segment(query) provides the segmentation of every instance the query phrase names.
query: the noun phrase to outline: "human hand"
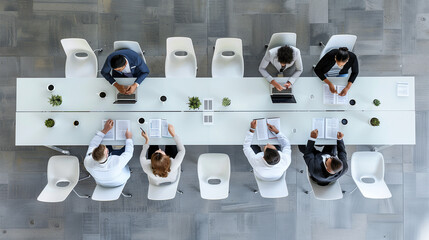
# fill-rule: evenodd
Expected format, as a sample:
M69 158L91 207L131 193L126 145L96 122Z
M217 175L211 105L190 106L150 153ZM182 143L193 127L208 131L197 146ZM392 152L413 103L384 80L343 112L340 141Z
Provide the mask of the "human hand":
M284 89L284 87L280 85L277 81L273 80L272 79L271 83L278 91L282 91L280 90Z
M288 81L288 82L284 84L284 88L285 86L287 90L288 89L292 86L291 82Z
M339 140L343 139L344 135L342 132L337 132L337 139Z
M125 133L126 140L127 139L131 139L132 137L132 133L127 129Z
M345 96L347 93L349 89L347 87L343 89L339 94L339 96Z
M329 88L331 92L331 93L336 94L337 92L335 86L331 83L329 84Z
M257 122L258 121L254 120L250 123L250 127L254 129L256 129L257 123Z
M175 130L173 125L169 124L168 125L168 130L171 136L174 137L175 135Z
M318 136L318 130L316 129L312 131L310 135L311 138L315 138L315 140Z
M146 141L146 145L149 141L149 138L147 134L143 129L141 133L142 137L144 137Z
M114 121L110 119L109 118L106 122L102 131L105 135L106 134L113 128L114 122Z
M114 83L114 85L121 94L126 94L127 87L123 85L117 84L119 83Z
M274 132L276 134L280 133L279 132L279 130L273 125L267 123L267 124L269 131Z
M138 83L135 83L131 85L126 88L126 93L124 94L130 95L134 93L138 85L136 84Z

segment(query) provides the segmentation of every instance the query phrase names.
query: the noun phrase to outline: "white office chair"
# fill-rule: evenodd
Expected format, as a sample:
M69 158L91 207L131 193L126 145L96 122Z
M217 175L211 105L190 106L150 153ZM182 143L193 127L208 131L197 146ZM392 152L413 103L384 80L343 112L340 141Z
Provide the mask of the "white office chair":
M296 47L296 40L297 38L296 33L283 32L281 33L275 33L272 35L268 45L266 45L264 46L269 50L276 47L287 45Z
M244 63L242 45L242 40L238 38L221 38L216 40L216 41L212 63L212 75L214 78L219 77L240 77L240 78L244 76ZM230 56L226 54L231 51L234 54Z
M98 184L97 184L91 198L96 201L114 201L118 199L121 195L127 198L133 197L132 196L131 194L125 194L122 192L125 186L125 184L115 187L105 187Z
M371 152L357 152L353 153L351 160L351 169L352 177L363 196L367 198L378 199L383 199L390 198L392 195L384 180L384 159L382 154L378 152Z
M184 192L177 190L180 178L181 172L180 168L179 170L178 168L178 174L177 179L173 182L169 183L165 183L158 185L153 184L149 178L148 197L148 199L153 200L167 200L174 199L176 195L176 191L177 192L181 194Z
M349 51L353 51L353 49L357 39L357 35L341 34L339 35L335 35L331 36L331 37L325 45L321 42L320 41L320 45L324 47L320 55L320 59L321 58L328 52L333 49L337 49L341 47L347 47Z
M227 154L213 153L207 153L199 156L198 163L198 174L200 190L201 196L203 199L214 200L224 199L228 197L229 193L230 166L230 160Z
M61 202L65 200L72 190L81 198L89 198L89 196L83 196L78 194L74 189L77 184L79 180L79 162L77 157L73 156L60 155L58 156L53 156L49 159L47 169L47 176L48 182L47 184L38 197L37 200L43 202Z
M281 177L277 180L271 181L266 181L259 178L254 174L258 187L259 191L255 191L255 193L260 193L261 197L266 198L278 198L287 197L288 195L288 190L286 182L286 170Z
M142 58L146 64L146 61L144 55L144 50L143 52L138 42L134 41L115 41L114 44L114 51L116 51L122 49L129 49L139 54Z
M193 45L191 39L186 37L171 37L166 39L166 50L165 73L166 77L172 78L189 77L196 77L197 71L197 62L195 53Z
M65 70L65 74L66 78L76 78L78 77L93 78L97 77L97 73L98 69L97 59L95 54L85 39L73 38L66 39L61 39L61 43L67 57L66 62Z
M308 167L306 171L307 175L307 178L309 182L312 189L312 191L316 199L321 200L333 200L342 199L343 197L343 193L340 184L338 180L325 186L321 186L319 185L310 178L310 173L309 175ZM306 194L309 194L309 191L305 191Z

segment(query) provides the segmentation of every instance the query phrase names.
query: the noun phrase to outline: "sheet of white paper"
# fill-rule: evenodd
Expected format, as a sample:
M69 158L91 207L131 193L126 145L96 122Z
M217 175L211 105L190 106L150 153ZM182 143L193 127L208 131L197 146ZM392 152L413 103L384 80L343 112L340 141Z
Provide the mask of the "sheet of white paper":
M161 119L150 119L149 123L150 127L149 136L151 137L160 138L162 134L161 129Z
M106 134L105 135L103 139L104 140L115 140L114 136L115 130L115 124L114 124L112 129ZM104 128L105 124L108 121L106 120L102 120L102 129Z
M257 119L256 134L257 132L257 140L267 140L268 138L268 134L267 121L264 117L263 119Z
M397 85L397 96L409 96L409 84L406 82L398 82Z
M325 84L323 84L323 103L326 104L335 104L335 94L333 94L330 92L329 85Z
M130 120L116 120L116 140L126 140L125 134L127 129L130 131L131 131L130 126Z
M318 131L318 137L316 138L324 138L325 136L325 119L323 118L313 118L312 123L312 130L317 129Z
M343 104L343 105L348 103L348 95L343 96L339 96L341 95L336 94L337 98L337 100L336 104ZM346 87L344 86L343 86L337 85L337 93L341 93L341 91Z
M280 118L268 118L267 121L267 123L273 125L280 131ZM270 131L268 131L268 137L271 139L273 139L278 138Z
M172 137L168 130L168 123L166 119L162 119L161 122L161 129L162 137L170 138Z
M335 118L326 118L325 121L325 138L328 139L336 139L337 137L337 133L339 130L339 119Z

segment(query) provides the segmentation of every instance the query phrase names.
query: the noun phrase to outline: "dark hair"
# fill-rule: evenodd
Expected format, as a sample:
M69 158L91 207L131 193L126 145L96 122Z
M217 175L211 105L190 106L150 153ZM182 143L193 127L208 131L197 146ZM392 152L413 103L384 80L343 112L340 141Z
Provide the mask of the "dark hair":
M330 167L333 172L337 173L343 169L343 164L342 162L338 157L334 156L335 157L331 157Z
M162 154L158 152L156 152L152 154L151 159L151 164L152 170L155 176L160 176L158 177L166 178L171 170L170 171L171 162L170 157L166 155Z
M337 53L336 56L335 55L337 61L344 62L348 60L349 59L349 55L348 48L346 47L341 47Z
M116 55L112 57L110 61L111 67L114 69L122 67L126 64L126 58L122 55Z
M263 157L268 164L271 165L276 165L280 160L280 156L277 150L272 149L270 148L266 148L264 152L264 157Z
M277 57L279 62L281 63L285 63L287 64L292 62L293 60L293 49L287 45L284 46L279 48L277 52Z
M98 162L104 159L105 155L104 153L105 149L105 145L101 144L99 146L95 148L92 152L92 156L94 160L98 161Z

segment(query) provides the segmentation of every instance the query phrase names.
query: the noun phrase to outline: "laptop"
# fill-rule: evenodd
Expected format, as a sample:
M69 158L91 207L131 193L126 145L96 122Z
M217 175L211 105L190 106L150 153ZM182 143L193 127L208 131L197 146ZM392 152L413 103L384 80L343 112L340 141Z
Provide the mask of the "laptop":
M115 90L116 94L116 98L114 104L135 104L137 101L137 89L133 94L129 95L124 94L120 93L117 89Z
M293 88L283 89L280 91L278 91L275 87L271 85L270 88L270 94L272 102L273 103L296 103L296 100L293 94Z

